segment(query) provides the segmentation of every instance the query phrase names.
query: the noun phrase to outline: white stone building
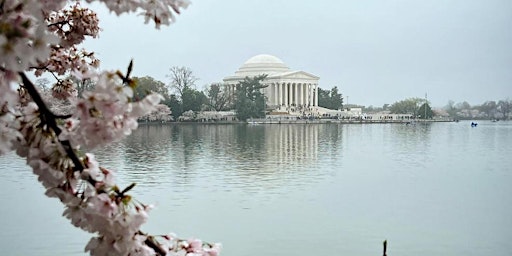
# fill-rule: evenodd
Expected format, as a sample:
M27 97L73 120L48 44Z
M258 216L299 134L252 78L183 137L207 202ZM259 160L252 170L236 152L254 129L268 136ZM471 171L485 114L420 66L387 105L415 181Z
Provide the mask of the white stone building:
M260 54L249 59L236 71L234 75L223 78L224 83L228 86L228 90L234 93L236 89L236 84L241 81L246 77L254 77L259 75L266 74L267 76L263 83L266 87L262 91L267 100L267 105L274 108L288 111L291 110L311 110L318 106L318 85L319 77L303 71L294 71L287 67L283 61L274 56L266 54Z

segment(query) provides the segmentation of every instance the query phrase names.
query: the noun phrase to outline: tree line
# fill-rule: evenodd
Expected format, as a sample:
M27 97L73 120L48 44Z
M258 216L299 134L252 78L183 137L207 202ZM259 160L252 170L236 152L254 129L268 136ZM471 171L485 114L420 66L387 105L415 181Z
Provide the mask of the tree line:
M157 111L142 117L140 121L162 121L179 120L183 121L194 120L200 111L223 111L234 110L238 120L245 120L249 118L263 118L268 110L265 97L261 90L267 86L263 83L267 75L262 75L254 77L247 77L236 85L235 93L228 90L228 85L221 83L213 83L200 90L196 87L198 79L188 67L172 66L167 76L169 82L167 84L150 76L133 77L134 85L133 101L140 100L153 91L163 96L163 100ZM318 103L320 107L332 109L343 109L343 97L336 86L329 90L318 88ZM94 89L94 82L87 80L79 81L72 77L68 77L75 83L77 92L80 97L83 92ZM48 91L49 83L48 79L38 79L37 84L41 91ZM63 109L66 104L51 97L47 97L53 107ZM67 112L62 110L56 112Z
M169 69L169 73L166 77L170 80L167 84L148 76L132 78L135 82L133 99L138 100L153 92L161 94L164 99L156 112L141 117L142 121L194 120L200 111L223 111L234 110L238 120L245 120L249 118L262 118L269 110L265 103L267 99L260 90L266 86L264 83L265 75L244 79L237 84L235 93L228 91L228 85L221 83L213 83L200 90L196 87L198 79L188 67L173 66ZM441 109L432 109L430 103L423 98L414 97L397 101L391 104L385 104L381 107L352 105L344 106L343 96L335 85L332 89L318 88L318 106L330 109L343 109L343 107L361 107L365 113L387 112L394 114L409 114L420 119L430 119L436 116L443 116L455 119L509 119L512 111L512 100L508 99L496 101L487 101L479 105L471 105L466 101L458 103L451 101ZM69 113L68 104L52 97L49 91L49 80L39 78L36 83L51 106L59 113ZM84 92L94 88L94 83L89 80L80 80L70 77L76 86L78 97Z
M453 101L449 101L447 105L443 108L447 113L451 117L455 119L503 119L507 120L511 118L512 106L512 99L502 99L504 100L492 101L486 101L479 105L470 105L467 101L456 103Z
M425 118L429 119L435 116L442 116L456 120L465 119L501 119L506 120L511 119L512 107L512 100L506 99L495 101L485 101L484 103L475 105L470 105L467 101L456 103L453 101L449 101L448 104L441 108L437 109L432 109L429 102L421 98L409 98L390 104L385 104L381 107L368 106L368 107L363 106L351 105L353 107L361 107L365 113L369 113L386 112L400 114L410 114L421 119Z

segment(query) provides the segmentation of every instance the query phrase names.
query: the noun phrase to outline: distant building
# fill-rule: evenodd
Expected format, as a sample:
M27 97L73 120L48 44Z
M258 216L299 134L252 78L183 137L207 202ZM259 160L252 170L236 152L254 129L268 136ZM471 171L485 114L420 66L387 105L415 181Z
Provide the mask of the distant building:
M261 91L266 97L268 106L288 112L291 111L309 111L318 106L318 85L319 77L303 71L293 71L285 65L283 61L274 56L266 54L260 54L249 59L236 71L234 75L226 77L223 80L227 85L230 92L234 94L236 90L236 84L241 81L246 77L253 77L264 74L268 75L262 84L269 85Z

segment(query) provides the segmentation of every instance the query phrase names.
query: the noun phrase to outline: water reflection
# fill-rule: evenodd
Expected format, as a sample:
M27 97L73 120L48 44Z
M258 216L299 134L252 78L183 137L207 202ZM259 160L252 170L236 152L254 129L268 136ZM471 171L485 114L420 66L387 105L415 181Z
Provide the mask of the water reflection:
M480 122L476 129L462 122L409 126L396 124L348 125L329 124L321 125L275 125L262 126L232 125L144 125L124 140L97 151L97 157L104 166L117 170L121 186L134 182L138 183L133 192L141 202L158 204L144 230L153 233L172 231L185 235L197 235L208 241L221 241L225 246L224 256L285 255L328 255L334 252L341 255L376 255L381 249L382 239L392 240L394 255L463 255L470 251L477 255L511 255L512 248L507 239L512 236L511 159L508 153L512 144L512 122ZM0 184L3 189L0 199L2 206L0 224L5 230L0 247L5 255L79 255L89 235L71 226L61 215L62 207L56 200L44 198L42 188L21 159L10 154L0 157ZM27 244L22 238L28 233L41 238Z
M328 173L329 168L321 168L325 172L318 172L319 159L319 150L331 156L338 157L341 141L341 128L330 128L318 125L286 125L264 126L230 125L208 125L194 124L192 125L144 125L124 140L96 152L99 159L121 170L120 177L127 182L135 182L151 187L162 187L166 184L180 192L191 190L201 180L209 180L209 186L235 187L251 191L262 188L274 190L285 184L289 186L299 186L312 180L310 172L315 171L318 178ZM322 144L318 143L321 137Z

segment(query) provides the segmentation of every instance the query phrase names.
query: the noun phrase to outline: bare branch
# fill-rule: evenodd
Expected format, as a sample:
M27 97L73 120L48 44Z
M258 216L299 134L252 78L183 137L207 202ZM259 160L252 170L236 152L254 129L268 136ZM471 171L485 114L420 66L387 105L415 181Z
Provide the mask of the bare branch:
M195 88L195 83L199 80L193 74L191 69L187 67L182 67L174 66L170 68L170 74L166 76L171 80L170 83L170 87L176 91L180 97L180 99L183 94L183 91L188 88Z

